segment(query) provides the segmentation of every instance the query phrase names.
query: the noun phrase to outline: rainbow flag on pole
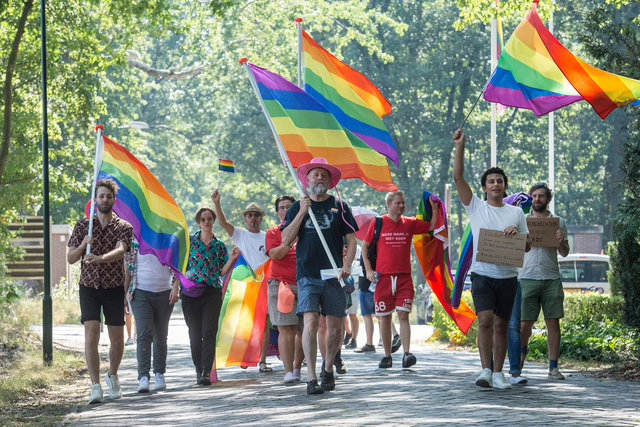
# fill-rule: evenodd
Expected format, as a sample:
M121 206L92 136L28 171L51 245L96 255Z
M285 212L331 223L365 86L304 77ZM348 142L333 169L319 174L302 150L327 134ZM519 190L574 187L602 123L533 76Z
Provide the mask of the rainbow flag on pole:
M123 147L103 134L101 143L98 147L98 162L100 166L97 179L110 178L117 182L119 189L113 209L118 216L132 224L135 236L139 243L139 250L141 254L151 253L158 257L161 263L171 268L182 276L188 260L189 238L186 220L181 210L171 196L144 164Z
M398 166L398 154L394 143L382 120L382 116L391 112L392 106L379 91L364 75L343 63L317 43L317 42L302 29L305 75L305 91L332 113L340 124L349 132L375 150L389 158Z
M393 182L386 158L344 128L326 108L304 91L277 74L251 64L247 64L256 81L257 89L275 129L293 166L297 167L308 162L315 157L324 157L328 162L341 170L343 179L350 178L358 178L377 191L394 191L398 189Z
M267 291L266 274L270 264L270 260L257 269L254 273L241 255L237 260L231 273L226 288L220 314L216 348L215 368L219 369L226 366L256 366L259 361L267 313Z
M232 160L220 159L219 160L219 168L217 168L221 171L233 173L235 172L234 162Z
M431 209L428 201L430 196L438 202L440 213L432 235L428 234L414 236L414 246L418 259L427 282L447 313L462 332L466 334L476 317L475 313L462 300L457 308L452 306L451 295L453 288L453 283L450 266L450 262L447 248L449 244L448 235L448 226L444 204L438 197L425 190L420 201L416 218L429 221L432 217Z
M584 99L589 102L600 117L604 119L615 108L629 104L640 104L640 81L613 74L596 68L586 63L574 55L556 39L544 25L537 12L536 0L526 16L513 33L500 56L498 65L485 89L484 97L487 101L496 102L515 107L529 109L539 116Z

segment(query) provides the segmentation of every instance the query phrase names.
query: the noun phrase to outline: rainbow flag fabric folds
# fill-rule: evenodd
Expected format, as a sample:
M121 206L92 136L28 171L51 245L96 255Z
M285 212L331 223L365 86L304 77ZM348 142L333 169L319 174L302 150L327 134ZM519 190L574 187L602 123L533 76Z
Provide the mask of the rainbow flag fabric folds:
M317 42L302 29L302 36L305 72L305 91L331 112L342 126L373 149L389 158L398 166L398 154L393 141L381 118L382 116L391 112L391 105L380 92L364 75L343 63L317 43Z
M418 259L427 282L445 310L461 331L466 334L476 317L475 313L462 300L457 308L452 306L451 295L453 284L447 247L449 243L448 236L448 225L444 205L438 197L424 190L423 196L419 203L417 218L428 221L433 217L428 200L430 196L438 202L440 213L432 235L428 234L414 236L414 246Z
M135 236L139 243L139 250L141 254L151 253L158 257L162 264L170 267L179 274L184 272L188 258L189 238L186 220L181 210L171 196L144 164L123 147L114 141L103 135L99 150L100 168L97 179L110 178L118 183L119 189L113 209L117 215L132 224Z
M386 158L344 129L332 114L309 94L275 73L251 64L247 64L256 81L259 93L275 128L293 166L297 167L308 162L315 157L324 157L328 162L341 170L343 178L358 178L377 191L394 191L398 189L393 182Z
M269 267L270 261L259 267L254 273L241 255L237 260L231 273L225 291L219 319L219 325L216 348L215 368L219 369L226 366L256 366L259 362L267 311L267 285L265 277Z
M232 160L220 159L219 160L219 170L221 171L233 173L235 172L234 162Z
M583 99L590 103L599 116L604 119L615 108L636 102L640 96L640 81L613 74L596 68L586 63L574 55L556 39L544 25L537 12L536 1L529 12L513 33L500 57L498 65L485 89L484 96L486 100L520 108L530 109L537 115L542 115Z

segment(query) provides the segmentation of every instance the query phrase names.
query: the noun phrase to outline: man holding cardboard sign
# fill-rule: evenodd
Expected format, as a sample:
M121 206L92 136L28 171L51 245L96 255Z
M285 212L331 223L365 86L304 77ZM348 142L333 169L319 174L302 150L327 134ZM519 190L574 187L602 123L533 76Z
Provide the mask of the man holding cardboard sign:
M532 250L525 255L523 268L519 274L519 279L522 293L521 338L522 348L520 368L522 369L528 350L528 344L533 325L537 319L541 307L543 311L547 328L547 340L549 359L549 378L560 380L566 379L559 371L557 365L561 337L559 319L564 316L563 307L564 295L556 252L565 257L569 252L569 245L566 239L567 230L563 219L552 214L547 207L553 196L552 192L545 183L539 183L532 186L529 192L532 197L532 208L527 217L527 222L530 226L532 235L536 236Z
M503 170L495 167L486 170L481 179L482 189L486 196L486 202L475 196L464 178L464 158L465 136L460 128L454 133L453 138L456 148L453 171L453 175L460 198L470 218L472 233L474 237L473 263L471 267L472 293L473 300L478 319L478 344L483 371L476 379L476 385L483 387L510 388L511 384L506 380L502 371L507 348L508 327L517 287L518 267L478 261L476 256L480 242L480 230L484 229L501 231L504 237L504 243L494 239L492 244L513 248L510 241L518 234L529 235L523 211L519 208L503 203L503 197L507 188L508 180ZM526 236L524 251L530 250L530 242Z

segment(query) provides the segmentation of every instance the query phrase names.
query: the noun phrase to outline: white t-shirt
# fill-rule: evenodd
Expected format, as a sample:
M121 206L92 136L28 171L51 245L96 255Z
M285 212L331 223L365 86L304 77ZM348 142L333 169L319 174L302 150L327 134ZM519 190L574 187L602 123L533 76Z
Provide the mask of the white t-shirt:
M515 226L518 232L529 234L524 213L521 208L505 204L500 207L490 206L487 201L483 201L473 195L468 207L463 205L470 218L473 240L473 261L470 271L484 276L499 279L512 278L518 275L519 268L480 262L475 261L478 248L478 237L482 228L501 231L510 226Z
M234 227L234 231L231 237L234 244L242 251L242 255L253 270L257 269L261 265L268 259L265 248L265 238L266 232L261 230L259 233L252 233L247 230Z
M137 289L153 292L163 292L171 289L172 285L171 281L172 277L172 272L170 268L161 264L157 257L152 254L140 254L138 253L136 261Z

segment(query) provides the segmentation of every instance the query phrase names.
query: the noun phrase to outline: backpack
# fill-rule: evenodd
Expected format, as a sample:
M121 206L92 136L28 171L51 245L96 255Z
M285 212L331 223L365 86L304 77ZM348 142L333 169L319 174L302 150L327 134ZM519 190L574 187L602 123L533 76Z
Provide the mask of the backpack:
M369 247L367 252L370 263L372 268L375 269L377 260L377 241L378 241L382 225L382 216L375 216L375 226L373 239ZM366 270L363 259L363 257L361 254L360 260L360 264L362 268L363 272L363 276L359 276L359 290L364 291L368 291L371 282L367 279L366 274Z

